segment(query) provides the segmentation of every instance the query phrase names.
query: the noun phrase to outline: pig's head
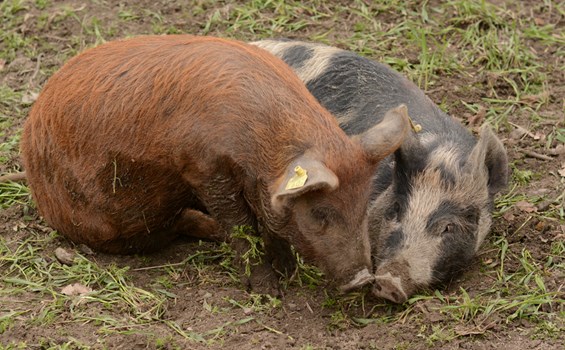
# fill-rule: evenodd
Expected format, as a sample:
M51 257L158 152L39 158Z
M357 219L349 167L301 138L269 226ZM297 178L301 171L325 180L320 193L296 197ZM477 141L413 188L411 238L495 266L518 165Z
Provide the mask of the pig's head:
M420 138L411 133L396 153L391 186L373 202L369 210L370 230L375 268L374 295L400 304L420 288L446 284L461 273L468 266L490 229L493 196L507 185L507 157L504 147L488 126L484 125L481 129L478 142L466 153L452 143L438 140L441 135L427 135L423 133Z
M405 105L389 111L382 123L353 138L353 144L356 154L321 154L317 149L310 149L290 163L285 172L277 181L271 195L271 206L276 216L285 218L283 232L278 233L289 240L304 257L318 265L325 272L327 277L343 292L359 287L373 280L369 239L367 211L373 176L377 163L399 147L409 130L409 123Z

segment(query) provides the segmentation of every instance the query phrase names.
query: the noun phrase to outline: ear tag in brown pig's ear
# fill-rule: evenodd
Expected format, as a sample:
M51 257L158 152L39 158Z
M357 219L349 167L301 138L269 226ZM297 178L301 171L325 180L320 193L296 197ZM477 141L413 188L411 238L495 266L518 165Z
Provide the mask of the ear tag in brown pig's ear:
M292 178L290 178L285 187L285 190L289 190L298 188L303 187L306 182L307 178L308 178L307 171L298 165L297 165L294 170L295 174Z
M422 126L419 124L415 124L413 120L409 117L408 119L413 130L416 133L420 132L422 130Z

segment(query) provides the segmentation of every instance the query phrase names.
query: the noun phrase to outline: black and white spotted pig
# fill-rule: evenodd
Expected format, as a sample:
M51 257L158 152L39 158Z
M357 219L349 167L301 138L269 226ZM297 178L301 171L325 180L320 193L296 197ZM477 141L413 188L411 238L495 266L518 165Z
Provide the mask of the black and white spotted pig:
M313 95L331 112L336 116L342 129L349 135L359 134L381 121L386 111L404 103L413 122L422 126L421 131L407 138L398 151L380 164L375 177L372 203L369 209L372 254L375 266L375 283L373 289L375 295L399 303L403 302L417 290L447 283L461 274L471 261L490 229L494 195L507 186L507 157L505 149L487 124L482 126L478 140L457 121L443 112L413 83L386 65L375 62L353 53L325 45L285 40L266 40L253 43L282 58L295 70Z

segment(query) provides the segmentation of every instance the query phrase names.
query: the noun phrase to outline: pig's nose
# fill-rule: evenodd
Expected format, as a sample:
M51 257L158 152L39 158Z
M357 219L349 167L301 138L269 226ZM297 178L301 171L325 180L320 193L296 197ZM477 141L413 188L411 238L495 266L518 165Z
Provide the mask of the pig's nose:
M372 291L375 296L389 300L396 303L404 303L408 298L402 286L402 282L400 278L392 276L390 272L383 275L375 276L373 283L373 287Z

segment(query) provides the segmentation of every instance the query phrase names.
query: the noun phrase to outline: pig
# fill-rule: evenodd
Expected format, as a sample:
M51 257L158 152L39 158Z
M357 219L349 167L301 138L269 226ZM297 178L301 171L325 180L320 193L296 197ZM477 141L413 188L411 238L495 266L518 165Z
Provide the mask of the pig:
M490 229L494 196L507 186L508 162L504 146L486 123L481 127L478 140L456 120L442 111L412 82L388 66L347 51L317 43L272 39L252 43L278 56L292 67L318 101L336 117L342 129L350 136L358 135L380 123L388 110L399 104L405 105L418 133L411 132L398 150L379 164L375 175L369 210L369 228L375 277L373 284L373 295L398 303L403 303L418 290L445 285L459 276L472 261Z
M156 250L180 235L232 242L240 259L244 252L230 235L235 226L247 226L264 239L265 254L261 262L252 265L251 276L267 271L264 276L248 279L249 287L255 290L273 278L275 269L280 272L291 271L294 258L290 246L325 271L339 290L344 291L359 287L372 280L367 214L372 178L379 161L396 151L409 131L409 121L405 106L397 106L385 116L383 122L353 137L348 137L339 127L334 117L316 101L289 67L279 59L259 48L233 40L185 35L145 36L110 42L88 50L71 59L48 80L25 122L21 143L21 153L28 183L40 214L48 224L73 242L85 244L98 251L118 254L141 253Z

